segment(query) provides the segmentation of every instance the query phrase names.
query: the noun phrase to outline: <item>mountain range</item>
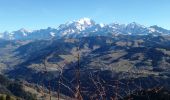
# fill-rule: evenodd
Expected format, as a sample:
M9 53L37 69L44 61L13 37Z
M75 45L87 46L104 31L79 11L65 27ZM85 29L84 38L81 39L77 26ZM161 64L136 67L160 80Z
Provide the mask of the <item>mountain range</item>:
M165 29L155 25L153 26L147 27L134 22L133 23L125 24L114 23L108 24L99 24L95 22L95 21L88 18L83 18L76 21L71 21L64 24L59 25L57 28L53 28L49 27L47 29L43 29L31 31L29 31L25 29L24 28L16 31L10 32L6 32L0 33L0 37L1 39L12 40L36 40L43 39L60 38L64 37L67 38L76 38L80 37L97 36L114 36L119 34L130 35L150 35L148 34L155 35L170 35L170 30Z
M105 98L104 100L112 100L111 98L117 97L120 100L126 100L130 96L134 98L148 98L148 93L150 98L154 98L149 100L158 100L154 97L161 96L160 98L165 95L165 98L169 98L170 82L170 31L157 26L146 27L137 23L123 24L114 23L110 24L98 24L94 21L88 18L84 18L80 20L68 22L59 26L58 28L50 28L32 31L24 29L12 32L5 32L0 34L0 75L0 94L7 94L21 98L26 98L33 93L33 97L39 100L45 99L44 94L45 94L47 98L51 96L56 99L60 96L60 98L69 98L64 100L75 100L77 93L81 94L83 100L103 100L100 98ZM10 86L17 82L17 86L23 92L19 92L13 87ZM9 80L9 84L3 80ZM145 100L143 99L133 99L136 100ZM26 93L24 97L21 94ZM166 100L170 99L162 99Z

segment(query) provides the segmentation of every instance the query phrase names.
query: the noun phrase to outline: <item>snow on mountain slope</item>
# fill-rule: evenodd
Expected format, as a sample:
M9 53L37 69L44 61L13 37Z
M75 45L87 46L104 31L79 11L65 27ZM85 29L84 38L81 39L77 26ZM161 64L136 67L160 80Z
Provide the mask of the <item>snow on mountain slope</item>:
M97 36L110 36L118 34L135 35L146 35L150 34L157 35L170 35L170 31L157 26L146 27L135 22L127 24L128 25L116 23L108 24L99 24L92 20L88 18L83 18L75 21L71 21L64 24L59 25L59 27L55 28L50 28L37 30L33 31L29 31L25 29L21 29L17 31L0 33L0 37L1 39L14 40L26 40L45 39L58 38L65 37L71 37L75 38L78 37Z
M3 38L3 34L1 32L0 35L0 39Z

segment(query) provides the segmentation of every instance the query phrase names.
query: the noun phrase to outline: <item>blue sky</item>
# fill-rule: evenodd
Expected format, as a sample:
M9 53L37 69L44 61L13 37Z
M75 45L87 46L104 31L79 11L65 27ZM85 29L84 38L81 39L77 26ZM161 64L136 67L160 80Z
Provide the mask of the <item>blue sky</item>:
M64 23L71 20L74 20L85 17L88 17L95 20L97 22L108 23L115 22L124 23L126 24L131 22L135 22L148 26L153 25L157 25L165 28L170 29L170 0L0 0L0 32L17 30L21 28L32 29L37 29L51 27L56 27L60 24Z

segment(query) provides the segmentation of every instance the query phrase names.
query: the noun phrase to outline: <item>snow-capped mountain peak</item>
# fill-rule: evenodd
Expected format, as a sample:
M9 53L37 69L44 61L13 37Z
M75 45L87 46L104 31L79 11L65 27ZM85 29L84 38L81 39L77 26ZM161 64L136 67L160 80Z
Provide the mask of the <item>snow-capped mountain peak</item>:
M94 21L89 18L82 18L76 21L76 22L82 25L94 25L96 23Z
M105 24L101 23L99 24L101 28L105 27Z
M19 29L21 30L17 30L24 33L29 33L33 31L29 30L28 30L24 28Z
M139 24L135 22L134 22L127 24L127 27L135 28L138 27L143 28L147 28L143 25Z
M26 29L22 28L17 31L14 31L10 33L11 35L12 33L13 37L19 37L26 36L30 33L33 32Z
M117 23L105 24L99 24L89 18L80 18L82 19L66 22L68 23L62 24L56 28L50 28L31 31L27 30L23 28L17 31L0 33L0 38L3 39L12 40L10 39L18 40L22 40L33 39L31 40L38 39L46 39L67 37L69 38L72 37L72 38L88 36L114 36L119 34L134 35L146 35L150 34L157 35L170 35L170 31L160 27L156 26L146 27L135 22L134 22L127 24L120 24L116 22Z
M150 31L150 32L160 34L169 35L170 34L170 30L165 29L156 25L152 26L149 27Z
M78 34L81 33L86 30L92 27L93 26L95 26L95 22L92 20L88 18L82 18L80 19L75 21L74 19L74 21L70 21L64 24L60 25L57 29L59 34L61 34L63 36L73 35L74 33Z

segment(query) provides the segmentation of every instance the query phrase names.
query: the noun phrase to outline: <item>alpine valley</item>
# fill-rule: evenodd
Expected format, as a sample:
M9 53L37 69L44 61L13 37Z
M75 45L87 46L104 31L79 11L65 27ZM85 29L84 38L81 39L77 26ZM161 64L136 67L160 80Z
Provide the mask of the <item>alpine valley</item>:
M29 100L96 100L133 100L147 100L148 96L152 100L170 100L170 46L170 30L162 28L156 25L148 27L136 23L124 24L115 23L107 24L99 24L88 18L83 18L76 21L71 21L60 25L56 28L51 28L29 31L25 29L21 29L17 31L0 33L0 74L1 72L0 81L0 95L11 95L13 98Z

